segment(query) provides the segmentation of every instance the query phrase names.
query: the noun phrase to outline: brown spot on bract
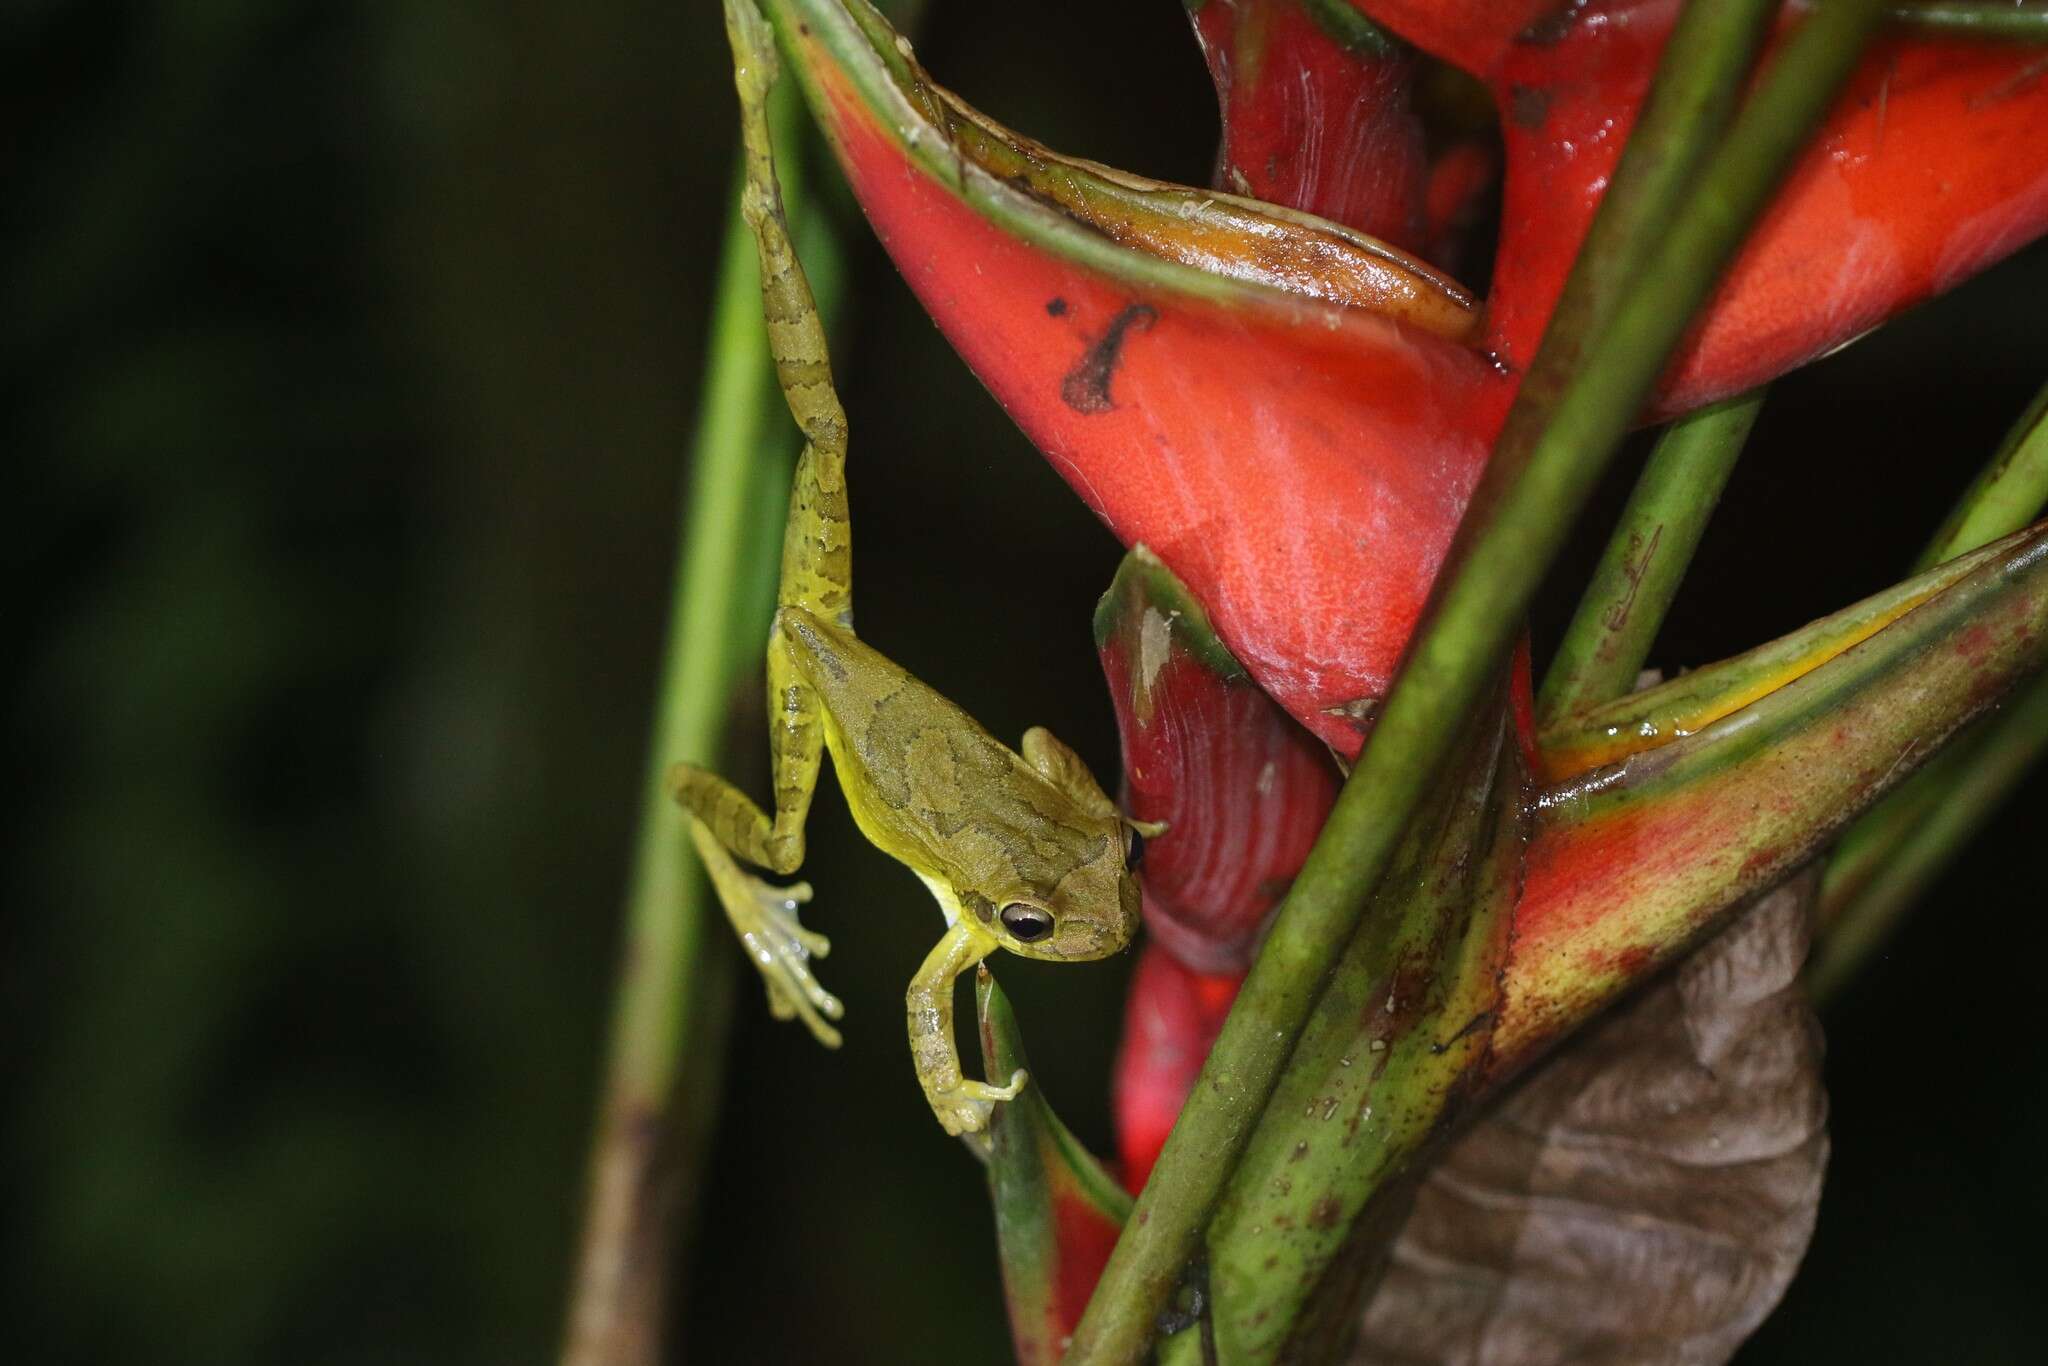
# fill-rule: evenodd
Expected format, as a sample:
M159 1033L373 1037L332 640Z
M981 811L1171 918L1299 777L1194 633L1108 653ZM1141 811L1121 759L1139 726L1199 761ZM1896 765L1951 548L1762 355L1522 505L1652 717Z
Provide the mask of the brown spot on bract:
M1061 385L1061 398L1070 409L1085 415L1094 415L1110 411L1115 407L1111 392L1113 377L1127 333L1134 328L1148 329L1158 317L1157 311L1147 304L1133 303L1121 310L1111 321L1100 338L1089 346L1075 366L1064 378Z
M1335 1196L1325 1196L1317 1201L1311 1208L1308 1216L1310 1225L1318 1229L1328 1229L1335 1226L1341 1214L1341 1204Z
M1519 37L1519 41L1536 46L1549 46L1560 42L1569 34L1579 18L1582 6L1578 4L1570 4L1531 23Z
M1509 91L1509 114L1517 126L1532 131L1540 129L1547 118L1551 98L1547 91L1534 87L1515 85Z

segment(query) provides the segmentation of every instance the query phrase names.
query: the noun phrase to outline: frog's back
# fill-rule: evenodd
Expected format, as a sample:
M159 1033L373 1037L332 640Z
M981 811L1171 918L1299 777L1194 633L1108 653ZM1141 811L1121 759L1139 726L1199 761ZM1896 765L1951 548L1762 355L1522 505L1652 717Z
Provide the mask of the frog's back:
M953 835L984 812L990 794L1012 789L1024 764L961 709L852 634L797 608L784 608L779 618L805 676L819 694L835 768L856 820L871 841L922 872L930 872ZM906 838L923 847L924 856L905 845Z

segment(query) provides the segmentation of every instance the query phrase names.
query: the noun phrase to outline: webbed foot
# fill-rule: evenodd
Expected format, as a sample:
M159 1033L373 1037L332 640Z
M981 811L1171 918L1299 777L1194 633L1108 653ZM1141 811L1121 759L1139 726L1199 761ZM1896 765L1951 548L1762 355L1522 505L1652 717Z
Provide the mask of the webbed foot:
M779 888L744 871L701 821L691 820L691 835L728 917L749 959L763 977L771 1013L778 1019L800 1018L823 1046L839 1047L842 1036L825 1020L842 1018L843 1006L812 974L808 961L828 955L829 939L800 925L798 910L813 894L807 882Z
M1008 1085L999 1087L975 1080L963 1080L948 1089L927 1091L927 1097L937 1118L949 1135L977 1134L985 1130L996 1103L1015 1099L1028 1081L1028 1073L1021 1069L1014 1072Z

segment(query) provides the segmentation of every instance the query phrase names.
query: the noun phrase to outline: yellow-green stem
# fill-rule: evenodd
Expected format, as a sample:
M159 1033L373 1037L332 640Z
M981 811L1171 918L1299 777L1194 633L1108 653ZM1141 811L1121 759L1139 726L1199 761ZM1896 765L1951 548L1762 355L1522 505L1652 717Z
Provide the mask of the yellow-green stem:
M698 422L691 447L654 718L643 777L610 1048L589 1173L582 1239L571 1288L563 1366L652 1366L661 1356L664 1302L676 1246L692 1212L695 1175L716 1112L731 958L716 947L723 928L713 915L680 818L665 790L663 775L674 761L716 764L738 683L751 675L768 619L763 584L772 582L791 464L790 440L771 420L780 411L761 313L753 240L739 213L736 173L722 248ZM796 105L792 94L771 103L783 167L793 167ZM805 236L821 296L835 276L828 237L815 231ZM785 199L796 218L794 177L785 171Z
M2044 500L2048 500L2048 385L2043 386L2003 439L1992 458L1968 488L1914 564L1915 572L1944 562L2025 527L2040 516Z
M1660 438L1644 468L1552 662L1539 697L1538 718L1542 726L1626 694L1635 683L1763 402L1761 390L1703 409L1674 421Z

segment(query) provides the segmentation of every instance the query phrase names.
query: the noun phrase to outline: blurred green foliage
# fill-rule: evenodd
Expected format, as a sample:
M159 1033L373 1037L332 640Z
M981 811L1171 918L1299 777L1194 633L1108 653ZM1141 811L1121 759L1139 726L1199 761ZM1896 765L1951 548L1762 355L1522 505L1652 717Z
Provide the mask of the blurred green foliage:
M10 1072L0 1154L0 1254L8 1360L182 1363L539 1362L552 1353L577 1217L638 775L733 126L715 5L42 0L0 15L0 63L10 104L0 395L17 494L5 503L6 743L13 760L1 975ZM847 1048L828 1056L745 994L682 1316L699 1360L996 1361L1006 1354L980 1170L930 1123L903 1052L901 989L938 927L922 888L862 844L831 794L813 822L814 921L836 940L827 980L849 1003ZM1812 1263L1745 1360L2040 1360L2048 1351L2039 1239L2048 1186L2032 1137L2048 1119L2032 1065L2038 781L1833 1020L1838 1154ZM1045 722L1107 772L1116 756L1086 622L1119 552L947 352L857 223L844 224L853 272L839 366L852 420L863 633L1006 736ZM2041 249L1776 390L1657 654L1696 663L1777 633L1894 578L2048 366ZM1176 5L1016 8L934 5L923 53L968 98L1063 149L1183 181L1206 178L1214 108ZM1107 1148L1105 1086L1126 962L1081 967L1000 965L1051 1099L1093 1146ZM1553 639L1605 526L1562 573L1541 627ZM758 762L757 699L735 701L739 762ZM1800 528L1816 504L1842 519L1818 540ZM1611 518L1634 471L1623 467L1603 496Z

